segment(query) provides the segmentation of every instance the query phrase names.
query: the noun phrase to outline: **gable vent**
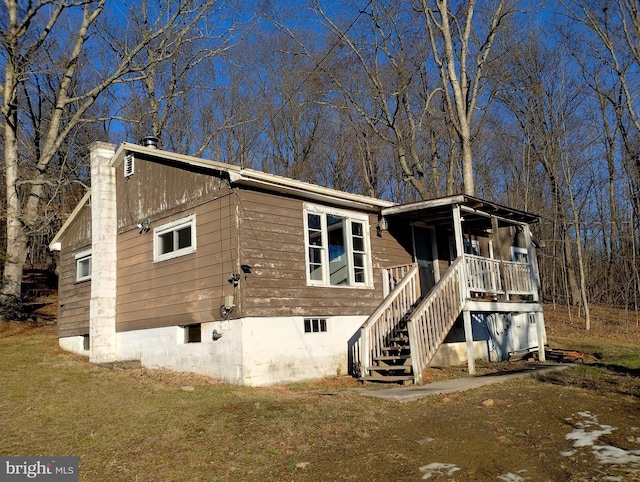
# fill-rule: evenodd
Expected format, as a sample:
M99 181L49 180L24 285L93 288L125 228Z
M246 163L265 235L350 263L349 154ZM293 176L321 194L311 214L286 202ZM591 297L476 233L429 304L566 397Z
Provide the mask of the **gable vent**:
M134 155L132 154L127 154L124 159L124 177L128 177L132 175L134 172Z

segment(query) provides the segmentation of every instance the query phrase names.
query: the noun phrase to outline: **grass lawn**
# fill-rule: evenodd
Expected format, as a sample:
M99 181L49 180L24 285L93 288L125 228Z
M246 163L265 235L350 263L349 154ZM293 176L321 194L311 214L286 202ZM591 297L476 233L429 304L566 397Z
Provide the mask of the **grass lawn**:
M595 411L609 403L621 413L615 424L633 426L637 412L640 367L639 328L626 335L602 323L590 334L568 325L563 315L549 315L549 341L556 346L604 353L604 359L596 365L575 367L545 380L525 380L447 397L434 397L404 404L359 395L359 383L347 377L266 388L234 387L192 374L137 368L108 369L90 364L86 358L66 353L58 347L54 327L0 322L0 455L79 456L80 481L344 480L418 480L424 475L420 470L430 461L451 458L463 466L455 480L496 480L512 464L525 467L531 480L579 480L586 468L571 468L559 454L565 441L562 417L550 417L556 425L538 430L535 420L545 419L547 413L564 406L567 414L588 409ZM501 446L501 437L513 438L503 449L508 452L522 443L522 455L537 439L544 440L548 433L557 433L544 463L530 464L514 452L507 458L496 458L493 465L486 466ZM517 437L529 428L515 428L526 419L515 400L528 400L531 415L529 440ZM489 398L496 400L494 408L482 408L481 402ZM485 433L495 415L495 432ZM436 438L438 445L421 441ZM431 480L454 480L448 476Z

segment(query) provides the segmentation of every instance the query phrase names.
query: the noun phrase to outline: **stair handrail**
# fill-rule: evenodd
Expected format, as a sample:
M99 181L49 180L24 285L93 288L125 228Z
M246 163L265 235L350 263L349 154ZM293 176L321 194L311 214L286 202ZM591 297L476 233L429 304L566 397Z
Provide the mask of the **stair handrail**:
M385 339L392 330L397 327L401 320L411 309L419 297L420 290L418 265L414 264L411 268L395 286L374 312L369 316L360 329L360 377L368 376L368 371L373 362L374 357L380 356L385 345Z
M462 310L466 295L465 265L461 256L455 260L442 277L415 309L407 323L409 334L410 351L415 384L422 384L422 374L430 362L452 327Z

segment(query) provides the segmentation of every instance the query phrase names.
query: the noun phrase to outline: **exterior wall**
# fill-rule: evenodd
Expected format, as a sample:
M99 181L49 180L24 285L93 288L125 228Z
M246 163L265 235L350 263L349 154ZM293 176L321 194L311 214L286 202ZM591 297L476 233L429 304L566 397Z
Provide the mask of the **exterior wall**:
M542 314L516 313L489 313L485 314L477 313L472 315L473 346L475 359L494 362L508 360L513 352L523 351L536 349L539 344L536 323L540 322L537 316ZM464 339L464 330L462 322L458 320L432 360L429 366L444 366L464 364L467 360L466 343ZM543 336L542 345L546 345L546 337Z
M234 260L237 260L237 232L235 220L235 200L233 191L219 178L136 159L134 175L124 179L120 168L117 172L119 204L117 332L123 331L210 322L221 318L220 309L224 296L233 294L233 288L228 281L229 274L236 271ZM154 263L153 255L154 228L195 213L196 219L196 252ZM143 233L136 225L146 219L150 218L150 229ZM145 183L167 187L166 192L156 188L145 190Z
M377 216L369 215L369 235L371 248L373 287L307 286L306 275L304 225L304 204L302 200L260 192L239 190L240 257L237 263L251 266L251 273L245 277L242 273L240 282L241 306L236 316L251 317L284 316L296 315L303 316L370 315L382 300L381 268L411 262L411 254L405 250L391 234L387 233L377 236Z
M76 283L76 265L75 254L91 249L91 214L89 205L85 205L74 223L67 232L63 240L59 260L59 281L58 294L59 300L57 329L59 337L64 337L89 334L89 312L91 281L87 281Z
M86 347L85 342L85 336L66 336L59 338L59 346L63 349L79 355L89 356L90 352Z
M196 372L236 385L260 386L347 374L347 341L364 321L364 317L332 317L327 320L328 328L327 333L304 333L304 317L271 317L267 318L246 318L201 324L202 343L185 343L181 329L176 326L124 332L118 333L118 355L120 359L139 359L143 366ZM214 330L221 336L214 341L212 337Z
M116 175L118 207L118 227L120 232L127 231L134 228L139 223L149 217L153 225L157 225L159 220L207 201L213 200L229 191L227 184L221 177L213 176L210 171L206 173L201 173L196 170L187 170L183 164L173 164L159 160L149 161L137 154L134 163L134 172L131 176L125 177L123 172L124 166L120 165L116 171Z

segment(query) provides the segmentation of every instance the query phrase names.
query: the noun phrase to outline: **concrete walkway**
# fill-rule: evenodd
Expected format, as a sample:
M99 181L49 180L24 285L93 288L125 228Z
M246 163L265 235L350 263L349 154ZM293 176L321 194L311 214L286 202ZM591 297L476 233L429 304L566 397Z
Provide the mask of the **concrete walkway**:
M571 365L539 364L517 371L494 375L472 376L463 377L449 380L434 382L422 385L415 385L373 390L362 389L359 393L365 396L377 397L402 403L430 396L464 391L488 385L500 383L522 378L536 377L554 371L559 371L567 368Z

